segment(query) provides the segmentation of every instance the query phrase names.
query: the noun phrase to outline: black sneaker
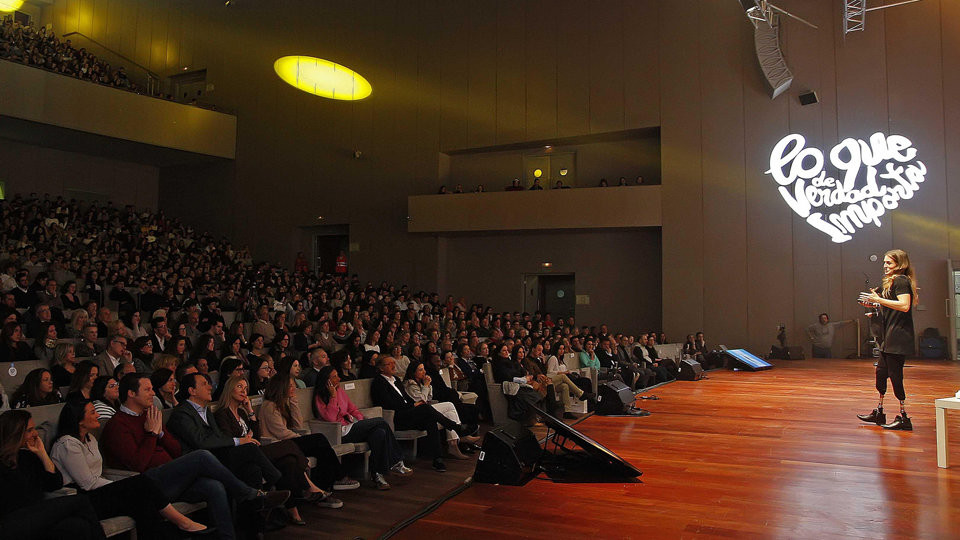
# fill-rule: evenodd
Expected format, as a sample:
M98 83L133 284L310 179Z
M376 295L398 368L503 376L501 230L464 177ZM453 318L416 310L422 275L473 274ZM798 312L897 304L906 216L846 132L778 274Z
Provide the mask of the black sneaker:
M907 417L905 413L902 415L897 415L892 423L882 425L883 429L896 430L913 431L911 419Z
M863 415L861 414L856 416L861 420L870 423L874 423L883 426L886 422L886 416L882 408L876 408L869 414Z
M440 472L446 472L447 469L443 460L438 457L433 460L432 467L435 471Z
M459 424L454 430L459 436L464 437L476 435L479 430L479 426L476 424Z

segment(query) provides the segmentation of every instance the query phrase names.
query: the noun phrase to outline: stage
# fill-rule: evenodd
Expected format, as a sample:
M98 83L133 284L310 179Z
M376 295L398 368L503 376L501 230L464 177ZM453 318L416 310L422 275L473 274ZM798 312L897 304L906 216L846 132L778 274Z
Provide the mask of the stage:
M861 422L854 415L869 412L876 404L873 360L776 361L774 370L759 372L711 371L706 381L670 383L650 391L662 400L639 403L654 414L640 418L590 417L575 426L643 471L640 484L559 484L540 477L521 487L476 484L399 533L398 538L665 538L960 538L960 418L948 418L954 469L937 468L934 399L954 395L960 387L960 365L944 361L911 360L905 370L908 412L913 420L914 432L887 431ZM890 389L885 408L890 421L899 408Z

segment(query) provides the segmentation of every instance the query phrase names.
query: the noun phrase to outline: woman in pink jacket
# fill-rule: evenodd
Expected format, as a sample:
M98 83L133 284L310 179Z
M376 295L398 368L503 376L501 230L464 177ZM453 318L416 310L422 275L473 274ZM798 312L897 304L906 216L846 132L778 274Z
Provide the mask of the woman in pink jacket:
M331 366L324 366L319 372L314 390L314 412L317 417L326 421L339 423L341 427L342 441L346 443L366 442L370 447L374 470L373 479L378 489L384 490L391 489L384 476L389 472L399 476L407 476L414 472L403 463L401 449L389 425L381 418L365 419L344 391L339 389L340 378L336 370Z

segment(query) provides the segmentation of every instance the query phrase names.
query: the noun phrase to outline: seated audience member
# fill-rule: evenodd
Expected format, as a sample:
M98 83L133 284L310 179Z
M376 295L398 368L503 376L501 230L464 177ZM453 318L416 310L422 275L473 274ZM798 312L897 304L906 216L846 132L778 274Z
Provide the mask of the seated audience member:
M30 360L34 358L34 354L30 347L26 342L20 325L15 322L8 322L3 325L2 331L0 331L0 363L8 363L18 361Z
M333 338L333 334L330 330L330 320L324 319L319 322L319 330L316 335L316 344L321 347L329 353L333 352L336 343Z
M304 455L317 458L318 466L314 468L311 474L312 481L323 489L346 490L358 488L360 483L346 476L334 451L323 434L299 434L308 431L301 414L295 385L290 377L280 374L269 381L259 413L262 435L279 441L291 440L300 448Z
M174 407L167 424L168 429L177 437L184 449L191 451L198 449L209 450L239 478L252 487L258 488L263 485L272 486L281 478L281 474L266 457L259 448L259 443L250 432L246 436L234 438L223 433L207 409L212 399L212 386L207 377L196 373L186 375L181 381L178 395L179 405Z
M141 316L139 311L134 311L122 319L129 330L131 335L131 339L135 341L145 337L149 339L149 332L142 322Z
M519 178L515 178L511 181L511 185L506 187L504 191L522 191L524 188L521 186Z
M273 359L275 364L279 364L282 360L286 358L289 353L289 348L291 340L289 333L285 331L278 331L276 335L275 340L270 346L269 355Z
M200 359L204 359L207 361L208 369L212 371L218 371L220 361L217 356L215 346L215 338L209 334L203 333L197 339L197 344L189 356L189 361L197 365Z
M471 392L464 392L463 396L456 388L457 381L465 380L465 376L456 364L454 354L448 350L441 355L435 354L430 355L428 361L423 363L427 374L433 381L431 386L434 398L439 401L452 403L456 409L457 413L464 423L473 424L478 423L480 410L478 405L464 402L464 397L471 398L475 401L480 396ZM448 386L442 376L441 371L446 371L449 375L452 386ZM466 447L473 449L468 442Z
M71 316L70 321L66 328L66 337L77 339L82 337L83 331L89 320L89 316L85 310L77 308L73 312Z
M48 365L53 365L58 336L57 326L52 322L43 323L39 338L35 339L33 350L33 356L43 364Z
M378 373L377 364L380 354L379 352L372 350L362 353L363 360L359 368L357 377L361 379L374 378Z
M176 397L176 383L175 372L167 368L159 368L153 372L150 376L151 385L155 392L154 404L161 409L171 409L177 406L179 403Z
M152 367L154 359L153 343L149 337L143 336L135 339L131 351L129 346L128 349L131 354L131 361L135 368L135 372L150 374L153 369Z
M248 343L249 345L249 351L246 356L246 359L249 364L253 364L256 358L261 358L265 359L269 357L269 352L266 348L266 337L260 334L256 333L252 334Z
M289 376L294 382L297 388L306 388L306 385L304 381L300 379L301 372L301 368L299 360L291 355L279 362L278 371L278 376Z
M276 331L273 322L270 321L269 316L269 306L263 305L257 309L257 318L253 326L252 332L250 340L251 344L254 340L254 336L258 335L262 337L264 342L273 342L275 337ZM260 347L263 347L262 342Z
M642 365L634 360L631 353L630 338L626 336L621 336L620 340L620 344L616 346L616 351L617 363L623 371L624 377L624 382L628 383L633 390L646 388L656 375L654 371L648 367Z
M91 399L101 421L105 422L114 416L120 406L119 401L119 385L117 377L107 376L101 376L95 381L91 391Z
M382 490L391 489L384 475L389 472L398 476L409 476L413 471L404 464L402 452L393 432L383 418L375 418L365 419L346 393L339 388L340 381L336 370L328 365L320 368L313 394L313 403L315 415L325 421L338 423L341 427L342 441L346 443L355 443L364 442L369 445L373 462L373 479L378 489Z
M296 351L311 351L321 346L316 340L313 334L314 323L310 321L305 321L299 328L294 337L293 346Z
M592 339L588 339L584 343L582 351L579 351L578 355L581 367L593 368L598 370L602 367L599 361L599 359L595 351L595 343Z
M310 366L303 371L302 378L306 387L315 387L320 370L324 367L330 365L329 356L323 348L317 347L304 354Z
M345 349L333 354L333 364L337 370L341 381L357 380L357 376L353 372L352 357Z
M40 406L61 403L63 399L59 391L54 386L51 372L43 368L37 368L28 373L23 382L10 398L13 404L11 408L15 409Z
M582 392L577 399L586 400L593 397L591 380L570 369L566 363L568 357L578 362L578 357L574 354L569 354L567 347L563 341L558 341L554 347L551 355L547 358L546 365L546 372L547 376L552 378L562 375L574 383ZM576 394L571 386L571 393Z
M251 357L252 360L249 369L249 391L251 395L262 395L269 380L276 374L273 359L269 357Z
M395 375L395 360L389 356L382 356L378 367L380 374L371 382L371 396L375 405L395 411L394 422L395 428L399 430L422 430L428 433L424 442L423 453L433 460L432 467L439 472L446 472L446 467L441 456L441 450L446 438L437 423L445 429L451 429L462 435L471 435L476 431L475 426L467 426L455 423L425 402L415 402L405 391L401 382Z
M59 540L66 537L75 540L100 540L104 538L104 532L90 498L84 495L44 499L44 493L59 489L64 481L46 451L29 412L17 410L0 413L0 486L0 531L4 538L27 538L41 540Z
M64 406L59 416L56 441L51 448L50 457L61 474L64 485L74 485L89 496L100 520L125 514L136 521L138 538L163 538L159 528L162 524L161 517L170 522L184 533L201 534L209 532L205 526L185 516L173 507L156 481L145 475L132 476L115 482L102 477L102 459L96 438L91 434L100 428L99 418L93 403L81 400L70 400Z
M119 335L115 335L109 338L105 350L94 358L94 362L97 366L101 374L112 374L118 365L124 362L132 362L133 358L132 354L127 348L127 338Z
M281 478L277 482L278 488L290 491L292 495L286 504L291 522L298 525L307 524L301 517L297 505L304 503L317 503L322 506L336 508L343 504L314 484L310 479L307 458L294 441L278 441L260 446L265 455L281 473ZM240 438L251 432L258 441L261 436L260 425L247 394L248 383L242 375L234 375L223 382L228 390L223 393L217 404L213 407L215 420L223 432L229 436Z
M96 324L87 323L84 327L81 334L79 343L76 344L75 348L77 356L81 358L88 358L97 356L102 350L101 346L97 344L98 334L98 329Z
M646 349L652 362L653 362L655 366L663 366L673 379L675 378L679 371L679 367L673 359L667 358L660 358L656 348L657 342L656 343L657 335L654 333L650 333L647 338Z
M164 354L172 356L176 358L179 364L186 363L188 360L189 341L184 335L175 335L167 341L166 347L163 351Z
M71 382L68 388L66 398L68 400L90 400L93 385L100 373L99 369L93 362L87 361L81 361L71 379Z
M155 479L170 499L207 503L209 512L220 538L231 539L235 537L230 498L243 503L240 510L258 512L282 505L290 495L288 491L261 491L242 482L223 465L208 450L198 450L181 456L181 445L174 435L164 429L162 414L153 404L154 393L149 379L141 374L130 374L121 379L119 388L122 398L121 407L104 428L102 435L107 463L141 473Z
M51 370L54 386L59 388L70 384L78 363L78 359L74 353L74 345L67 343L63 343L56 346L54 353L54 358Z
M244 349L245 343L242 336L236 335L229 335L225 337L224 342L221 348L220 357L221 362L228 357L234 357L241 360L245 365L249 363L247 360L247 355Z
M60 298L63 310L69 310L74 311L81 310L82 304L81 306L80 298L77 292L77 283L73 280L68 280L63 286Z
M246 367L241 360L235 357L228 356L222 359L218 377L219 382L213 395L214 400L219 402L224 388L223 383L231 377L235 375L241 376L247 379L247 372ZM248 380L247 392L249 388L249 382Z
M426 374L426 369L423 362L417 362L409 366L403 382L406 393L416 404L423 403L427 404L445 416L455 425L461 425L460 417L453 403L446 401L438 401L433 399L432 377ZM448 447L448 455L455 459L470 459L459 449L460 436L455 429L446 429L446 440ZM475 437L471 442L476 443L480 439Z
M156 355L165 351L169 340L173 337L168 327L166 317L155 317L151 319L151 326L152 330L151 339L153 343L153 350Z
M497 348L497 356L492 360L494 380L499 383L508 382L517 383L519 387L515 395L507 395L508 409L508 416L513 419L529 425L535 423L535 413L528 405L542 406L548 389L532 375L527 373L521 362L523 354L519 353L511 357L510 349L507 344L500 344ZM522 349L521 345L516 349Z
M656 382L660 383L675 379L667 369L665 365L658 361L654 361L651 357L648 349L645 345L648 339L647 334L642 334L638 339L637 346L634 347L633 354L640 365L653 371L656 376Z
M549 359L544 357L542 345L538 344L533 347L530 355L524 362L524 366L528 373L538 376L542 375L551 381L555 393L560 403L556 405L557 412L565 418L574 418L571 413L565 411L570 402L570 396L574 396L579 400L588 400L593 397L592 393L581 389L569 376L567 372L549 371ZM562 343L558 343L558 348L561 355L564 351ZM554 367L559 367L559 361L555 361Z

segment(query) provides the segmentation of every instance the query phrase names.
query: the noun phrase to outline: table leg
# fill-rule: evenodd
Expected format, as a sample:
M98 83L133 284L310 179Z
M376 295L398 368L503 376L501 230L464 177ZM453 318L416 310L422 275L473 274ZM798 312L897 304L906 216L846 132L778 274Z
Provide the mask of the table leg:
M946 422L946 409L941 407L936 407L936 422L937 444L937 455L938 467L943 468L948 468L948 438Z

